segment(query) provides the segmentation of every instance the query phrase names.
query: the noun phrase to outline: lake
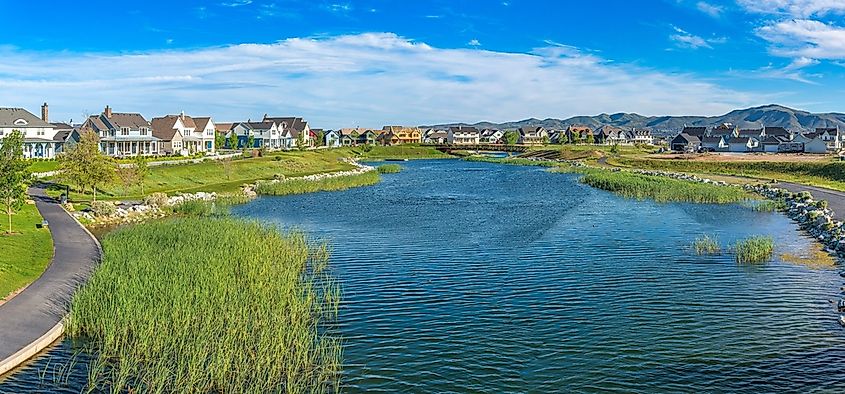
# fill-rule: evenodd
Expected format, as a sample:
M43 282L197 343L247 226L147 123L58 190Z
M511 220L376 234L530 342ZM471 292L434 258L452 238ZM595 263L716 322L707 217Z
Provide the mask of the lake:
M283 197L264 197L233 209L235 215L302 230L332 245L332 266L343 287L343 301L334 330L344 338L343 391L352 392L672 392L844 391L845 387L845 335L831 300L838 300L843 282L837 267L804 265L782 260L781 253L809 254L815 246L786 216L755 211L739 205L662 204L625 199L578 183L578 175L549 173L543 169L451 160L428 160L403 163L403 173L384 175L381 184L347 191ZM76 346L67 340L0 382L0 393L38 389L44 392L78 392L87 377L85 355L69 362ZM689 244L702 234L715 235L725 246L751 235L770 235L776 239L775 259L768 264L738 265L731 255L695 256Z

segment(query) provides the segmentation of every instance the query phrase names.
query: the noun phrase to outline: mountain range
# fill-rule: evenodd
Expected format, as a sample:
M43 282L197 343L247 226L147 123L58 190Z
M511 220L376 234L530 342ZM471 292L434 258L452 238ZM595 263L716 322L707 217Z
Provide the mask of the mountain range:
M549 118L542 120L534 118L504 123L480 122L473 124L460 123L435 125L424 127L441 128L452 126L473 126L479 128L515 129L530 126L542 126L548 129L564 129L571 124L586 125L595 128L606 125L628 128L650 128L655 135L670 135L678 133L684 126L715 126L724 123L731 123L742 128L758 128L762 126L779 126L792 130L812 130L818 127L840 127L845 129L845 113L812 113L774 104L762 106L735 110L719 116L644 116L634 113L601 114L594 116L577 116L564 119Z

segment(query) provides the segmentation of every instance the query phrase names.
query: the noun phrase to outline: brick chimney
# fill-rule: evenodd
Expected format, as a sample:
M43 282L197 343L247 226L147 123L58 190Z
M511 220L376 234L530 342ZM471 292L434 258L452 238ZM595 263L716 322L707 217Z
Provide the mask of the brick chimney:
M41 119L45 122L49 122L49 111L48 104L45 102L41 107Z
M111 118L112 116L112 109L107 105L105 108L103 113L106 117L107 118Z

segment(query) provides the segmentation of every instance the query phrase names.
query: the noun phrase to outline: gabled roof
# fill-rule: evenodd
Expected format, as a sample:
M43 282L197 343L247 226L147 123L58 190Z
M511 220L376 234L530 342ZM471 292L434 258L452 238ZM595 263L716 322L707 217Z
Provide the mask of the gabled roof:
M263 119L264 122L275 122L282 129L289 129L292 137L297 138L301 132L305 131L307 127L307 121L300 117L270 117L265 115Z
M208 125L211 121L211 117L195 117L193 119L195 123L195 129L198 131L204 131Z
M684 134L697 137L702 137L707 134L707 127L705 126L684 126L684 127L681 133Z
M816 128L816 133L820 134L826 132L831 135L838 135L839 131L839 127L824 127L822 128Z
M739 137L757 137L761 136L763 132L762 128L758 129L740 129L738 133Z
M701 137L701 142L704 143L720 143L724 140L722 136L706 136L702 138Z
M518 129L519 133L524 136L527 135L535 135L539 134L544 131L545 131L545 128L541 126L525 126L527 127L522 127Z
M140 113L112 113L111 117L106 118L104 114L99 116L104 119L104 121L113 125L115 129L127 128L134 129L138 129L142 127L150 128L151 126L150 122L145 119Z
M744 144L748 144L748 142L752 139L749 137L733 137L728 140L728 143L734 144L739 143Z
M53 126L23 108L0 108L0 127L30 127L49 128Z
M677 139L681 139L687 142L688 143L700 143L701 139L700 138L696 136L683 133L679 133L674 139L673 137L672 143L677 143L676 141Z
M788 136L790 135L789 131L784 128L785 127L775 126L771 126L767 127L764 127L764 131L767 136Z
M497 129L483 129L481 132L481 136L484 137L491 137L498 133L501 133L501 131Z
M169 141L173 139L178 131L175 127L176 122L179 116L175 115L169 115L167 116L153 119L151 123L152 135L155 137L165 141Z
M786 142L777 136L767 136L762 140L762 144L765 145L778 145L783 142Z
M448 128L454 133L456 132L463 133L480 134L480 132L476 127L468 126L458 126L454 127L452 127Z

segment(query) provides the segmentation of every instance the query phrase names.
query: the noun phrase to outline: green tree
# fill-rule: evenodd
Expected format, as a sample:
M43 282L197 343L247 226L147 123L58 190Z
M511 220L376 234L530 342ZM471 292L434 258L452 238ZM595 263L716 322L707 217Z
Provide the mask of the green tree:
M305 135L304 131L300 132L296 139L296 145L297 149L302 150L306 149L305 139Z
M150 171L146 158L139 154L135 157L134 162L135 167L134 168L134 180L136 185L140 187L141 195L144 195L144 190L145 180L149 177Z
M324 146L325 144L325 132L323 131L319 131L316 133L316 137L315 146Z
M542 144L544 145L548 145L550 143L550 139L548 135L544 135L542 139Z
M592 133L588 133L586 137L586 143L589 144L593 144L595 140L594 141L594 137Z
M610 152L613 155L618 155L619 153L619 145L618 143L614 143L611 147Z
M229 137L229 148L234 150L238 149L238 138L235 132L233 131L232 131Z
M62 180L75 185L84 193L90 186L92 193L93 201L96 201L96 191L97 187L111 182L115 175L115 168L113 160L99 151L99 137L91 131L83 131L79 142L58 157Z
M247 143L246 147L247 147L250 149L254 148L255 140L254 136L253 135L249 135L247 139Z
M12 223L12 215L23 206L26 199L26 193L27 187L31 179L31 174L28 163L23 158L23 151L24 137L23 133L17 130L14 130L2 140L0 147L0 203L8 217L8 229L7 233L11 234L13 230Z
M559 143L562 145L571 143L570 138L570 134L566 132L561 132L559 138Z
M215 149L219 150L225 148L226 140L225 135L221 133L216 133L215 131L215 137L214 141Z
M503 138L504 141L506 145L513 145L517 143L519 138L519 134L514 130L509 130L504 133Z

